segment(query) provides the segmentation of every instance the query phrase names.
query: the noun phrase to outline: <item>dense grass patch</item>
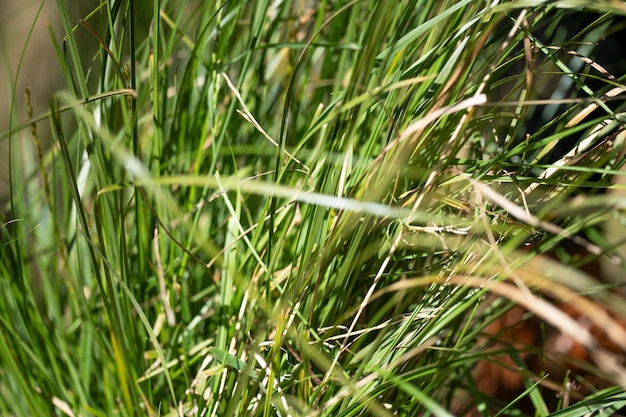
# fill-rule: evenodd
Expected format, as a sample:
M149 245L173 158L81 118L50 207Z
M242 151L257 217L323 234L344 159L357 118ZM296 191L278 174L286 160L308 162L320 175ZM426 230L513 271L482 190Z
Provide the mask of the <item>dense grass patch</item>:
M39 150L26 115L2 139L36 152L34 167L16 165L0 235L0 414L5 415L185 415L376 416L451 415L473 402L487 415L491 406L513 416L518 404L529 399L539 414L580 415L625 404L626 371L582 324L560 314L554 303L574 299L591 324L607 329L612 343L623 353L626 346L616 315L624 315L623 297L578 268L599 260L617 267L616 283L625 277L615 242L601 231L608 220L614 230L624 231L624 198L610 193L623 162L623 76L602 66L595 52L604 38L624 27L622 2L595 2L592 11L573 1L207 1L103 2L90 13L76 18L61 0L57 1L66 36L52 40L67 87L50 98L50 112L36 120L52 126L52 147ZM603 380L580 395L587 401L559 401L552 387L568 382L528 370L516 345L487 345L482 331L514 304L565 333L594 354L583 366L588 377ZM483 360L495 360L502 351L512 355L527 389L506 403L484 393L472 370ZM612 313L597 313L597 299Z

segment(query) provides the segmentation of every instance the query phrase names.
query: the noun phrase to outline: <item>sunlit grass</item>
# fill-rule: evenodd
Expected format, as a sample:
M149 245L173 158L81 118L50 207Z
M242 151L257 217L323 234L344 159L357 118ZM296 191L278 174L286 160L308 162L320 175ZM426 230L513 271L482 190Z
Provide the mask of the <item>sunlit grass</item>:
M601 349L587 329L554 306L557 301L576 299L591 322L610 330L613 343L626 350L619 324L577 293L592 294L614 313L624 314L621 295L598 289L598 282L576 268L597 258L619 265L619 256L599 228L610 219L624 229L624 198L604 194L623 165L623 77L580 65L575 43L550 44L544 35L576 14L574 2L380 1L191 2L104 2L79 23L62 0L58 2L66 37L52 39L67 86L50 99L50 112L34 120L52 125L53 145L41 153L39 174L21 179L17 168L2 230L0 327L0 413L19 416L44 415L387 416L450 415L472 402L489 415L489 404L512 416L518 404L482 395L471 369L514 346L486 346L482 331L511 307L511 300L597 354L585 369L607 380L606 390L590 393L586 403L558 403L559 415L574 416L625 404L626 371ZM519 360L519 373L525 377L526 392L539 416L553 411L554 390L538 390L539 384L558 387L564 381L538 378ZM573 34L580 44L596 43L612 23L610 12L625 12L617 2L596 2L597 19ZM12 141L31 140L26 119L1 138ZM588 252L587 258L561 254L565 239ZM580 144L560 154L551 153L565 140ZM536 115L551 105L561 105L546 121ZM567 92L555 85L570 79Z

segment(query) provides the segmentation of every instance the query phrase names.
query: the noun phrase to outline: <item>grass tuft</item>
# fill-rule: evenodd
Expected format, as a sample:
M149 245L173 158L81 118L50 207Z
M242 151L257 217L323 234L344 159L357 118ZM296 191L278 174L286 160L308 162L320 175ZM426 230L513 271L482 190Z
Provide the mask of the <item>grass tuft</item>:
M0 415L51 415L376 416L451 415L581 415L614 412L625 405L626 369L619 360L626 350L624 294L615 289L625 278L622 257L625 204L620 183L624 161L624 74L604 63L599 47L623 28L624 7L613 1L458 1L157 1L146 3L105 1L78 17L67 1L56 2L65 35L51 39L66 86L51 97L47 114L22 116L1 139L14 145L36 139L34 171L12 159L12 190L0 228ZM518 308L523 307L522 322L540 323L534 344L508 340L502 321ZM495 393L502 384L477 371L491 365L520 374L520 390L509 397ZM546 348L559 331L587 354L581 360ZM43 148L33 124L52 126L52 144ZM601 283L598 262L613 268L610 282ZM574 314L560 304L576 305ZM567 363L554 371L550 363Z

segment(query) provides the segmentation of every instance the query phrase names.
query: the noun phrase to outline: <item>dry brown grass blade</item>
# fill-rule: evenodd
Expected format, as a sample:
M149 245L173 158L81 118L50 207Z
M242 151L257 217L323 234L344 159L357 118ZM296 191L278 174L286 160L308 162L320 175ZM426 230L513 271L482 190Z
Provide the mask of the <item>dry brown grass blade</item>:
M565 126L565 128L569 128L573 127L577 125L600 106L595 102L587 106L573 117ZM605 101L609 101L606 99L614 99L621 94L626 91L626 87L618 86L620 87L615 87L607 92L604 97L603 97L598 100Z
M437 283L449 285L460 285L484 289L497 296L510 300L538 317L545 322L584 347L590 354L596 366L603 372L610 376L614 382L626 388L626 369L619 362L614 354L601 347L597 339L590 331L586 325L573 318L563 311L556 305L536 295L522 290L516 285L501 281L477 276L457 275L446 278L442 278L438 276L430 276L408 279L389 286L383 291L388 292L401 291ZM542 289L550 292L557 297L567 294L576 297L575 301L580 307L583 314L589 314L588 318L596 325L607 330L607 335L622 349L626 352L626 331L606 313L599 313L592 303L555 283L550 286L543 284ZM612 334L608 332L617 332Z

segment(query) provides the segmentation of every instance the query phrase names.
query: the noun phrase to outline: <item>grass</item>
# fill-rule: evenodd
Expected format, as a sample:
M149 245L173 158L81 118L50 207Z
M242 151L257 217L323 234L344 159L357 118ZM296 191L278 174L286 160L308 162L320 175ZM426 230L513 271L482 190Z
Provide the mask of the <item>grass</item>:
M57 1L65 38L51 37L66 87L50 98L50 109L30 131L33 115L16 117L3 139L38 156L13 160L10 199L0 232L0 414L16 416L55 415L377 416L450 415L468 392L485 415L491 403L504 415L519 415L515 398L506 404L481 393L472 370L481 360L495 361L500 351L516 357L527 388L519 400L530 399L538 415L582 416L596 410L606 415L625 404L626 369L614 363L584 326L559 313L553 302L575 298L592 323L608 330L619 350L626 348L616 317L601 314L590 300L599 300L617 315L624 314L621 293L599 290L597 282L577 268L597 258L617 264L619 244L608 240L600 227L612 220L613 231L624 230L624 201L613 182L623 164L623 75L600 71L593 46L622 23L614 17L626 12L621 2L595 1L589 22L564 33L562 27L583 13L580 2L493 1L213 1L100 2L98 8L76 18L63 0ZM485 346L482 330L510 309L513 301L598 354L583 367L609 382L576 404L563 402L548 410L556 393L540 389L514 346ZM46 150L36 140L44 124L51 125L52 143ZM591 254L582 257L564 253L568 239ZM579 143L557 154L563 143Z

